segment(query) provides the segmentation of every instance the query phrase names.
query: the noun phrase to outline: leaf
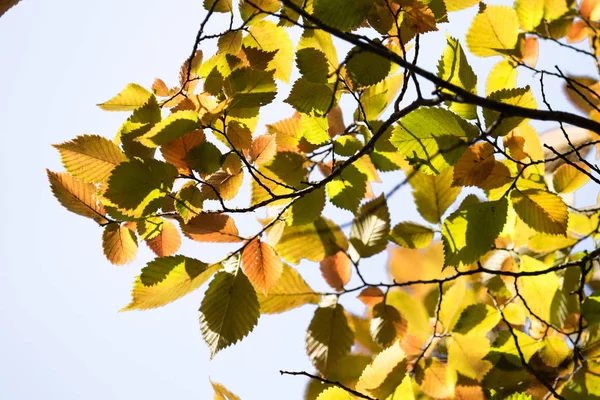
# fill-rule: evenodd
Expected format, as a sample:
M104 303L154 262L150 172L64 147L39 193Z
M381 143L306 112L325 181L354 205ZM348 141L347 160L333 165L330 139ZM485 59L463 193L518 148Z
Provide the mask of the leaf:
M355 47L351 52L346 65L347 72L355 87L361 87L374 85L384 80L391 70L391 61L379 55L363 50L359 47Z
M193 218L187 223L181 223L181 228L185 236L193 240L201 242L226 243L236 243L242 241L238 233L234 220L230 216L223 214L208 214L203 213Z
M495 101L525 108L537 109L537 105L529 86L523 88L507 89L502 89L496 92L491 93L488 98ZM527 121L527 118L517 117L512 117L502 118L500 123L495 125L501 117L501 113L484 108L483 113L486 125L488 129L493 126L496 126L490 134L495 137L503 136Z
M174 254L178 251L181 244L181 238L179 233L174 224L167 220L164 220L162 224L162 228L159 234L151 239L147 240L147 243L151 250L159 257L170 256Z
M447 11L450 12L459 11L470 7L480 2L480 0L444 0L444 3L446 6Z
M262 242L258 239L254 239L247 244L242 253L242 266L246 275L255 288L263 293L267 293L271 287L275 285L281 276L283 265L277 253L269 244Z
M347 165L338 176L326 184L326 191L331 203L340 208L355 212L357 209L366 192L366 176L362 173L353 165Z
M156 123L160 122L162 118L161 107L159 106L155 97L151 96L145 104L133 112L127 120L120 128L115 139L115 143L120 142L121 146L127 157L131 158L140 157L138 158L149 159L154 158L155 148L148 148L144 146L136 140L139 136L146 134Z
M354 341L354 335L348 323L343 306L339 304L334 299L331 302L322 304L315 312L308 328L306 339L306 347L307 353L313 364L320 372L326 376L334 369L342 358L350 353L350 350Z
M553 235L566 235L568 220L568 213L567 206L559 196L545 191L534 189L528 189L522 191L516 190L512 191L511 196L512 205L517 214L523 222L536 231Z
M132 292L132 301L121 311L136 310L142 310L160 307L172 302L197 289L217 271L222 268L221 264L209 265L198 260L180 255L165 257L159 257L150 262L142 269L141 273L135 280Z
M471 379L474 379L480 382L488 371L493 367L491 362L483 359L488 353L491 347L488 339L484 336L479 336L473 335L465 336L454 333L448 343L448 366L463 375Z
M194 182L188 182L179 190L174 199L174 206L177 212L181 217L184 223L188 223L192 218L199 215L202 210L204 198Z
M296 226L287 226L285 227L281 238L275 247L278 253L286 260L297 265L301 259L305 258L311 261L319 262L327 257L336 253L341 250L345 250L349 247L347 240L340 228L330 220L321 217L312 223Z
M299 49L296 53L296 64L303 78L304 78L312 82L321 83L326 83L327 81L329 69L328 65L328 61L324 53L319 49L307 47L309 48Z
M477 260L491 249L496 239L502 231L507 220L508 208L508 202L505 197L497 201L463 205L445 220L442 227L442 235L444 246L445 266L456 266L467 265Z
M544 16L544 6L545 0L516 0L514 6L518 17L520 28L526 32L531 32L541 23Z
M360 0L349 2L342 0L314 0L314 16L320 21L326 25L345 31L350 31L358 27L367 16L369 10L372 4L371 0Z
M210 176L210 178L206 180L207 185L203 186L204 195L206 199L219 200L219 197L216 195L215 190L219 193L221 199L226 200L232 200L238 193L243 183L243 179L244 175L243 170L240 169L239 173L233 175L223 171L218 171Z
M543 362L548 366L554 368L558 368L563 361L570 355L571 351L565 340L559 337L555 336L549 336L544 339L543 344L540 350L539 354Z
M407 329L406 321L395 307L382 302L373 306L373 314L370 325L370 331L375 342L385 347L389 346L397 339L403 337Z
M320 299L320 295L314 292L295 269L286 264L283 264L282 273L276 284L268 290L266 294L257 293L260 306L260 310L262 314L273 314L288 311L306 304L317 304Z
M338 387L330 387L325 390L318 396L316 400L352 400L355 398L350 395L347 391Z
M490 5L482 12L475 16L467 34L467 44L470 51L474 54L481 57L486 57L505 54L510 50L514 49L517 43L518 38L519 22L517 13L513 8L505 6L494 6Z
M67 173L57 173L47 170L47 175L54 195L61 205L71 212L92 219L100 224L104 224L109 221L105 218L106 213L102 204L96 196L96 187L92 184L79 181Z
M321 215L325 206L326 198L324 188L318 188L309 193L304 195L299 199L294 202L290 209L290 215L286 222L291 225L301 225L311 223L318 219Z
M356 387L359 392L367 392L371 395L379 399L385 399L396 390L396 389L403 381L407 371L407 363L406 356L399 343L395 343L378 354L374 359L365 369L360 377Z
M302 127L302 136L311 144L317 145L321 145L325 143L330 140L328 121L328 117L317 117L303 114L301 115Z
M206 10L212 10L215 12L227 13L232 11L232 0L204 0L203 5ZM213 384L213 388L216 386Z
M418 369L416 375L416 380L425 394L430 396L435 399L450 398L454 398L455 386L457 377L455 371L442 362L437 358L429 358L424 363L424 367Z
M357 298L364 304L368 307L373 307L378 304L384 301L385 294L376 286L369 286L361 291Z
M396 74L388 77L382 81L375 85L370 86L365 89L361 97L362 109L365 115L363 116L366 120L371 121L375 120L384 112L396 95L403 82L403 75Z
M430 317L425 304L421 301L415 293L410 293L402 289L397 288L389 291L386 296L386 303L394 307L402 312L402 317L406 320L407 328L406 335L403 337L407 340L409 335L414 336L424 344L428 340L431 335ZM419 268L421 266L414 266Z
M288 35L286 29L278 26L269 21L263 20L251 25L249 33L243 40L243 45L252 48L259 49L266 52L276 52L274 57L268 64L264 71L274 71L274 78L288 83L292 69L294 49L293 44ZM278 1L273 1L275 7L278 7Z
M295 81L290 93L285 102L291 105L296 110L301 113L319 116L324 116L328 111L331 104L335 105L335 99L333 91L327 84L312 82L304 78L300 78Z
M452 331L463 335L476 336L484 336L489 332L493 330L501 320L501 316L497 309L489 305L479 303L467 306L461 313L452 330ZM511 307L504 307L505 317L507 312Z
M250 333L257 324L260 315L258 299L251 283L238 266L232 271L219 271L209 285L201 304L199 313L201 332L204 339L208 345L212 359L217 352L238 342Z
M180 111L171 114L153 127L150 131L143 135L138 137L136 141L149 148L153 148L170 143L200 128L200 120L197 112L193 111Z
M468 287L464 279L458 280L448 289L444 291L439 316L439 320L445 330L452 332L457 323L460 321L463 311L465 310L471 305L475 303L474 291Z
M427 247L433 241L434 232L428 227L410 222L401 222L394 227L390 233L390 240L400 246L410 248L416 248L418 249Z
M494 150L493 146L489 143L485 142L480 142L471 146L463 153L462 157L454 167L453 186L478 186L483 183L491 173L495 165Z
M496 64L491 70L486 82L486 93L488 97L494 92L500 91L502 89L513 89L516 87L517 71L515 63L511 60L504 59Z
M102 109L106 111L131 111L143 106L153 95L140 85L129 83L118 95L107 101L97 105Z
M166 161L174 166L181 172L185 174L189 174L190 167L186 161L186 157L191 149L205 141L205 135L202 130L195 130L180 137L175 140L161 146L161 152L165 160Z
M276 86L271 72L262 71L246 67L235 70L231 74L224 82L223 87L224 92L231 100L229 108L232 110L261 107L272 102L276 95Z
M114 168L108 182L108 187L104 194L108 200L131 216L138 217L150 213L158 208L157 200L169 194L174 181L178 174L177 170L172 165L156 160L150 160L140 161L135 159L120 164Z
M266 164L271 161L275 155L277 150L276 141L275 135L270 135L266 135L260 136L254 139L249 153L250 159L248 160L258 165Z
M209 175L215 173L221 167L222 155L220 151L213 143L204 141L189 150L185 158L185 162L193 169L204 175Z
M413 172L409 178L409 182L413 189L413 196L419 212L424 219L429 222L435 224L440 223L442 217L450 205L453 204L460 192L460 188L452 187L453 171L449 169L435 176L425 174L417 172Z
M517 281L520 293L529 308L537 317L549 322L551 315L551 310L554 296L560 286L558 277L554 272L537 276L526 276L520 277ZM548 266L542 262L524 254L521 258L520 271L525 272L534 272L546 270Z
M390 217L385 196L382 195L377 198L366 203L361 207L353 223L350 235L350 240L354 248L361 257L370 257L386 249L387 242L387 238L390 227Z
M447 169L458 161L472 139L478 135L477 128L465 121L457 115L445 109L432 107L421 107L400 119L392 133L391 142L410 163L423 172L436 175Z
M240 400L240 398L228 390L222 385L211 381L211 384L213 388L214 392L214 400ZM208 1L210 0L206 0L204 1Z
M70 141L58 145L54 145L60 152L62 162L68 172L76 178L89 183L101 183L107 180L115 166L126 160L126 158L117 145L102 136L94 135L81 135Z
M577 190L584 185L590 180L590 170L588 166L582 162L577 162L572 164L568 164L566 163L557 168L552 177L553 185L554 190L559 193L570 193Z
M344 251L340 251L326 258L320 262L320 267L321 273L326 282L334 289L338 291L342 291L344 287L350 280L352 270L351 269L351 261L348 255Z
M136 256L138 247L136 235L132 230L125 226L118 224L109 224L104 229L102 239L102 243L105 256L113 265L123 265L132 262Z
M589 324L595 324L600 322L600 291L596 291L587 296L582 305L581 310L582 315Z

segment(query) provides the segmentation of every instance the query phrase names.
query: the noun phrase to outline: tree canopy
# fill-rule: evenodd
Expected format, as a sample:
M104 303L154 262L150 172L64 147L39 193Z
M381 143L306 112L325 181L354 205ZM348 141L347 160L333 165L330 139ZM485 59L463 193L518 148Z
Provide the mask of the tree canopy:
M516 0L511 7L473 0L204 0L205 11L189 57L184 61L175 86L157 78L148 88L132 82L114 97L97 105L103 110L128 114L114 138L86 134L56 145L66 172L47 172L51 188L62 207L96 222L103 231L101 244L109 263L121 266L135 261L140 240L157 256L145 263L133 285L131 300L122 310L145 310L164 306L202 287L206 288L199 309L199 328L212 356L244 339L258 325L261 314L291 312L298 307L314 307L304 344L315 371L280 371L310 378L305 399L600 399L600 197L583 206L573 200L583 186L600 188L600 169L592 154L600 155L600 0ZM586 58L577 71L567 70L557 58L553 69L537 67L540 41ZM223 244L225 250L218 262L179 253L182 240ZM421 221L394 220L391 210L403 207L392 198L398 190L411 190ZM464 37L443 36L444 26L452 22L452 13L472 7L477 10ZM296 268L300 262L318 264L329 291L314 291ZM418 62L427 49L420 40L432 34L446 44L434 69ZM388 256L386 281L371 282L362 271L380 267L372 258L384 252ZM578 112L559 110L547 90L559 86ZM293 110L275 123L260 124L260 116L283 104ZM215 399L239 399L221 384L213 383ZM470 64L480 57L495 61L490 71L476 71ZM242 217L256 217L262 228L246 235ZM554 132L543 135L533 127L538 120L553 124ZM355 297L365 305L362 314L349 309L346 302ZM215 54L206 54L206 42L217 43ZM224 15L230 24L213 23Z

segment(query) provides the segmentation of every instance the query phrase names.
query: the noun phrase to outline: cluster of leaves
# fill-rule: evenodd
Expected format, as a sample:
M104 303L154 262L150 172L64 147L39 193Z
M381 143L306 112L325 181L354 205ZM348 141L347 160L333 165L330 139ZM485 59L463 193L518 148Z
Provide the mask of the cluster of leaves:
M112 141L97 135L84 135L57 146L67 173L47 172L55 196L66 209L95 221L104 229L102 244L107 259L117 266L134 261L140 239L156 254L135 280L128 311L161 307L210 282L200 306L200 329L212 355L244 338L255 327L261 314L282 313L304 305L317 305L306 336L306 350L317 371L306 393L308 399L518 398L596 398L599 394L600 294L591 292L600 285L597 278L600 232L600 208L576 209L567 197L590 181L600 184L598 167L586 159L600 132L598 81L536 69L539 38L588 54L597 66L600 1L517 0L513 7L485 5L477 0L241 0L235 7L230 0L205 0L206 16L189 59L182 65L178 85L172 88L158 78L149 90L132 83L115 97L99 105L103 110L132 112ZM418 66L419 37L448 22L448 13L479 5L464 43L449 36L435 74ZM381 173L402 170L410 187L423 223L390 220L389 203L394 191L375 196ZM178 254L182 235L193 241L238 244L237 249L213 264ZM552 110L544 94L544 75L561 79L569 96L590 118ZM296 111L289 117L261 128L258 117L276 99L279 84L289 84L293 69L299 73L284 101ZM388 249L390 283L368 283L360 273L361 265ZM314 292L294 267L302 260L318 263L331 292ZM529 119L550 120L561 125L562 145L543 144ZM501 57L487 77L484 93L477 93L477 77L467 60L471 57ZM267 211L260 230L250 236L239 235L235 215ZM543 110L530 87L517 87L517 70L541 72ZM323 214L327 202L354 215L349 232ZM222 33L208 34L203 31L216 12L231 15L230 27ZM344 308L343 297L354 294L365 304L365 315L356 315ZM248 207L230 205L247 181L252 189ZM206 40L217 40L218 51L205 61L200 46ZM337 53L334 36L355 46L341 58ZM433 83L437 90L427 99L420 90L421 79ZM213 384L217 399L238 398L219 384ZM356 103L344 119L340 103L343 97ZM588 38L591 52L568 44ZM359 286L347 287L353 270L361 280ZM299 27L302 35L295 43L288 34ZM563 128L565 122L580 128Z

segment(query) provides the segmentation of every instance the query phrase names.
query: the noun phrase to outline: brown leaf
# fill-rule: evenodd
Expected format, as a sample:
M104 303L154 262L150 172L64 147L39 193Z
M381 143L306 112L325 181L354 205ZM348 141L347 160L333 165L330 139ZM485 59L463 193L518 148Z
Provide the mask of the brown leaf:
M250 241L243 251L242 256L242 266L247 277L257 289L266 294L269 289L275 285L282 274L283 264L277 252L268 244L257 239Z
M486 142L480 142L469 147L464 153L454 168L453 186L477 186L486 179L493 169L495 160L494 155L494 149L492 145Z
M132 262L136 256L138 247L137 240L134 232L127 227L116 224L109 224L104 229L102 240L104 254L111 263L115 265L123 265Z
M161 146L161 152L165 160L166 161L176 167L182 173L186 174L190 172L190 168L184 160L189 150L205 141L205 135L202 130L195 130L171 142Z
M205 214L203 213L193 218L186 224L180 221L182 230L185 236L193 240L200 242L235 243L243 241L238 234L238 231L234 221L230 216L222 214Z
M179 233L174 224L167 220L164 220L162 224L162 229L159 234L146 242L150 248L157 256L161 257L175 255L181 244L181 238Z
M328 125L328 132L330 137L332 138L343 133L345 130L345 125L343 119L342 109L339 105L335 105L327 115Z
M152 90L154 94L161 97L165 97L169 96L170 92L168 87L162 79L156 78L152 85Z
M362 290L357 297L364 304L368 307L373 307L380 303L384 300L384 293L379 288L374 286L370 286Z
M277 149L276 136L267 134L259 137L255 138L249 151L250 161L255 163L256 165L260 165L268 163L275 156Z
M335 254L326 258L320 262L320 268L323 277L332 288L339 291L343 290L343 287L349 282L351 274L351 262L348 256L342 251L340 251Z

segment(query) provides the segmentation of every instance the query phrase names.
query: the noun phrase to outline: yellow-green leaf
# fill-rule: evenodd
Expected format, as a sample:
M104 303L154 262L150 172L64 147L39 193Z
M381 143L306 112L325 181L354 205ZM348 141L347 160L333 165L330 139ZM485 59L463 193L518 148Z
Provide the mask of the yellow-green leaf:
M523 88L508 89L504 89L491 93L488 98L495 101L525 108L533 109L537 109L537 105L530 88L528 86ZM501 122L496 125L497 121L502 115L498 112L487 109L483 109L483 113L486 125L489 128L496 123L495 127L491 134L496 137L506 135L512 130L528 121L528 119L521 117L508 117L502 116Z
M257 293L260 306L260 310L262 314L272 314L284 312L301 306L307 304L317 304L320 299L320 295L314 292L295 269L286 264L283 264L282 273L276 284L272 287L265 294Z
M108 111L131 111L143 106L147 102L149 98L154 95L141 86L136 84L128 84L123 91L111 99L98 105L102 109Z
M67 173L56 173L46 170L53 194L61 204L68 210L76 214L92 219L100 224L106 223L105 212L103 205L96 196L97 189L93 184L82 182L76 179Z
M346 0L314 0L313 4L314 10L314 16L327 25L345 31L350 31L358 27L367 16L372 4L372 0L358 0L349 2Z
M174 206L178 213L182 218L184 223L188 223L192 218L200 214L202 210L204 198L194 182L188 182L183 186L175 196L174 201Z
M352 54L349 58L346 64L347 71L350 78L355 86L358 87L370 86L378 83L385 79L389 73L391 68L391 62L387 59L383 57L364 50L356 46L352 51Z
M367 176L361 173L354 165L350 165L345 167L341 174L326 184L326 191L331 203L338 207L354 212L356 212L357 209L366 192L366 184Z
M440 222L443 215L450 205L453 204L460 192L460 187L452 187L453 177L453 170L449 169L436 176L416 172L410 173L409 182L413 189L413 196L419 212L424 219L429 222L435 224Z
M171 114L166 118L155 125L150 131L136 139L136 141L149 148L153 148L170 143L198 129L200 125L198 113L194 111L180 111Z
M125 156L119 148L111 141L101 136L95 135L81 135L70 141L53 146L59 150L63 164L69 173L70 173L76 178L88 183L101 183L107 180L115 166L126 160Z
M449 12L459 11L470 7L479 3L481 1L479 0L444 0L444 3L446 7L446 10Z
M359 392L367 392L371 395L379 399L385 399L396 390L396 387L400 385L404 379L407 368L407 363L406 356L399 343L400 342L396 342L378 354L371 363L365 369L360 377L356 387Z
M562 235L566 234L568 223L568 210L566 205L560 197L552 193L535 189L528 189L521 191L516 190L512 192L511 197L512 204L518 216L531 228L539 232L557 235Z
M224 13L233 11L232 10L232 1L230 0L204 0L203 5L206 10L212 10L215 12L220 12Z
M571 350L564 339L560 337L556 336L549 336L544 339L543 344L540 350L540 356L543 362L548 366L554 368L558 368L561 363L568 357L571 352Z
M504 59L499 62L493 67L488 76L486 83L486 94L487 96L502 89L513 89L516 87L517 71L516 66L512 60Z
M267 64L266 71L274 70L274 78L279 79L287 83L290 77L293 61L293 44L288 35L287 30L269 21L263 20L252 25L249 30L249 34L245 37L242 43L245 46L261 50L267 52L276 52L272 60ZM275 5L280 2L274 1Z
M588 166L580 161L572 164L568 164L566 163L557 168L552 177L553 185L554 190L559 193L569 193L575 191L587 183L590 179L590 170Z
M132 230L125 226L115 223L105 226L102 238L102 243L105 256L113 265L123 265L132 262L136 256L138 247L136 235Z
M141 273L135 280L132 292L132 301L121 311L134 310L142 310L160 307L172 302L197 289L217 271L222 268L221 264L209 265L198 260L180 255L167 257L160 257L150 262L142 269Z
M516 0L514 5L518 18L521 29L527 32L531 32L541 23L544 13L545 0Z
M525 276L518 279L519 291L521 295L531 310L537 317L545 321L549 321L551 316L551 310L555 294L560 287L559 279L555 273L548 273L535 276ZM524 272L537 272L547 270L548 266L542 262L531 257L524 255L521 258L520 270Z
M425 248L432 242L434 234L433 230L431 228L411 222L401 222L395 226L390 233L390 240L402 247L413 248Z
M466 336L454 333L448 341L448 365L461 374L471 379L481 381L486 373L493 367L491 362L484 359L491 347L488 339L484 336L470 335Z
M388 237L387 237L390 227L390 217L385 196L383 195L362 205L353 223L350 235L350 241L357 252L361 257L369 257L379 253L386 249Z
M519 22L516 11L512 8L507 6L494 6L490 5L482 12L475 16L467 34L467 44L470 51L477 56L485 57L505 54L516 47L519 30Z

